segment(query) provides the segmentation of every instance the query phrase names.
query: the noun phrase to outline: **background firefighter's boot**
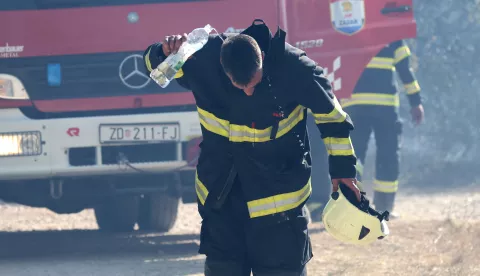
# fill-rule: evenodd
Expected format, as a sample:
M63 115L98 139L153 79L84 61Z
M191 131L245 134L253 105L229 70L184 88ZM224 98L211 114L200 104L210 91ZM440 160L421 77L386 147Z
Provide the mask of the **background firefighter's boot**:
M399 215L395 213L393 213L394 205L396 193L386 193L375 191L374 194L374 200L373 202L375 206L375 210L379 212L388 211L390 214L390 218L395 218L399 217Z

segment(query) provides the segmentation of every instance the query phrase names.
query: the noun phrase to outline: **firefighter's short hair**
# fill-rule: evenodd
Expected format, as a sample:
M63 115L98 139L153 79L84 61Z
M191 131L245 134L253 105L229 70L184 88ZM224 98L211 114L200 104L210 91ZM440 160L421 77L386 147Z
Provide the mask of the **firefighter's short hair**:
M260 47L254 38L248 35L243 34L239 34L227 38L222 45L220 57L221 63L225 72L231 77L232 81L239 85L245 86L249 84L257 71L262 68L262 55Z

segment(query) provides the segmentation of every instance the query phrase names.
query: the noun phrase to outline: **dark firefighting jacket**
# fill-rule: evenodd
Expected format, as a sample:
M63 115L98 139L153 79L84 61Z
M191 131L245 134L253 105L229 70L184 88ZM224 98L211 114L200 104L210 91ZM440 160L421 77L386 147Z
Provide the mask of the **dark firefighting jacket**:
M254 95L248 96L241 90L234 87L222 69L220 62L220 53L222 42L228 35L212 35L208 43L190 59L185 64L178 80L181 85L192 90L196 100L203 136L201 156L198 163L196 186L199 202L206 205L222 196L228 176L234 167L252 218L263 217L295 209L303 205L311 193L310 174L309 142L306 127L306 113L309 108L314 115L329 154L331 178L354 178L356 173L355 167L356 159L349 134L353 127L350 118L342 109L339 103L331 91L331 86L323 74L323 70L302 51L285 43L285 32L279 28L274 37L265 24L253 24L242 33L253 36L265 54L263 79L255 88ZM154 44L146 50L145 57L150 69L158 65L164 57L159 44Z
M347 99L342 99L341 103L344 108L351 106L364 105L385 106L398 107L400 102L395 80L395 72L397 72L404 86L409 102L411 106L416 106L421 103L420 90L419 84L411 70L410 65L410 58L411 54L410 50L404 41L400 40L390 44L383 48L367 65L355 87L351 98Z

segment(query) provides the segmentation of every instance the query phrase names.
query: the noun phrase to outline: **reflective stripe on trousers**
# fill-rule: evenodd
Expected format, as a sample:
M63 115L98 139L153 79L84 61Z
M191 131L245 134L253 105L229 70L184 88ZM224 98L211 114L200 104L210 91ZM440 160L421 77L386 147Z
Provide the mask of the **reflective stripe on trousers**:
M311 183L311 179L309 179L307 184L301 189L297 191L293 192L276 195L265 198L255 200L247 202L250 218L260 217L290 210L295 208L307 200L312 190Z
M374 190L378 192L389 193L394 193L398 191L398 180L396 181L382 181L375 179L374 182Z

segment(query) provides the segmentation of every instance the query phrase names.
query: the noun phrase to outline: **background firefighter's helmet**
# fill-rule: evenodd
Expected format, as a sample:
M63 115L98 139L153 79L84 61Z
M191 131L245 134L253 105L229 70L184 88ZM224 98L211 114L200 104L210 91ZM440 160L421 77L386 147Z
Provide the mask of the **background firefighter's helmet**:
M362 191L362 197L361 202L358 202L353 191L348 188L345 184L340 184L337 192L333 192L329 201L325 207L322 214L322 220L328 233L338 240L346 243L358 245L367 245L378 239L382 239L389 234L389 230L386 221L388 221L388 211L381 214L369 206L369 202Z

